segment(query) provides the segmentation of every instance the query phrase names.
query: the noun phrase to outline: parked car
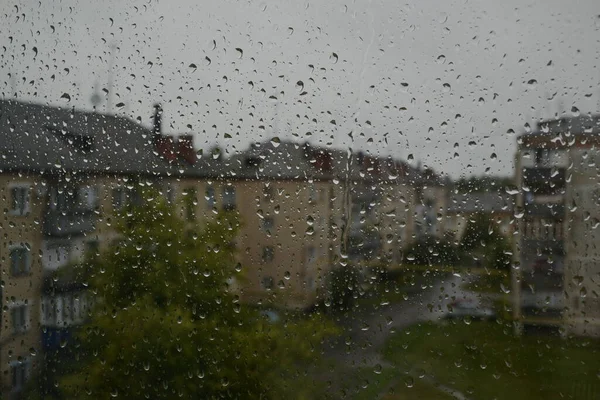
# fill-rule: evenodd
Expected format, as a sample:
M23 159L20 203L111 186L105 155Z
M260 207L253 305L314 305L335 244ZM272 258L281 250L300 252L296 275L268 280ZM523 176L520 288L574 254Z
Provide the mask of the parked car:
M450 311L446 314L445 318L463 318L468 317L472 319L476 319L487 320L495 317L495 311L492 309L484 305L479 301L475 299L463 299L452 302L450 305Z

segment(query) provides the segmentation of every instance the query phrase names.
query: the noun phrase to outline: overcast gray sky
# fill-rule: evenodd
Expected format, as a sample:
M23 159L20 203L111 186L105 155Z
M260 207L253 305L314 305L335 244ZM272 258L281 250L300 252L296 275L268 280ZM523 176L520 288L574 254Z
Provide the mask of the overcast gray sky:
M394 0L316 1L279 0L242 1L64 1L48 2L1 2L0 7L0 94L60 106L90 109L95 86L103 99L98 109L106 111L111 44L115 45L113 75L112 111L150 124L153 102L163 103L165 130L175 133L195 132L198 146L206 148L218 141L228 152L244 149L249 142L273 136L393 155L407 160L409 156L454 177L464 174L512 174L515 134L524 131L524 124L577 108L582 112L600 112L600 1L527 0L425 1L399 2Z

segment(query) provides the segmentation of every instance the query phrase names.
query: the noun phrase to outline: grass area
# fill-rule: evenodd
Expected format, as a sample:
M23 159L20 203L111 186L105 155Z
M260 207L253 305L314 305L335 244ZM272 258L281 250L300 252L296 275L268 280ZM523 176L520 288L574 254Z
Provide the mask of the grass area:
M355 389L356 393L352 400L366 400L377 399L380 395L383 400L418 400L422 399L433 400L452 400L453 397L432 385L423 381L417 377L402 373L397 368L389 367L376 372L374 370L362 369L356 374L357 387Z
M381 398L384 400L418 400L422 399L433 400L454 400L454 397L431 385L422 381L411 378L407 378L399 383Z
M391 368L386 368L376 372L371 369L362 368L355 373L355 378L356 386L354 389L355 395L351 398L354 400L367 400L376 399L381 391L386 387L393 383L398 377L398 371Z
M400 370L431 378L440 384L450 387L461 392L471 399L508 399L513 400L563 398L600 399L600 341L589 339L564 339L552 336L514 336L511 326L488 322L473 322L467 325L463 322L452 322L443 326L430 323L420 324L392 336L386 345L384 356ZM406 397L392 397L390 399L402 399Z
M445 271L415 269L406 269L404 270L397 270L388 272L385 278L371 282L367 287L363 295L358 299L357 304L359 307L370 306L381 306L401 302L407 299L407 294L412 292L424 290L438 280L450 275Z
M465 288L472 291L482 293L490 293L503 294L510 290L511 283L509 271L500 271L494 270L494 274L478 274L478 277L474 280L465 284Z

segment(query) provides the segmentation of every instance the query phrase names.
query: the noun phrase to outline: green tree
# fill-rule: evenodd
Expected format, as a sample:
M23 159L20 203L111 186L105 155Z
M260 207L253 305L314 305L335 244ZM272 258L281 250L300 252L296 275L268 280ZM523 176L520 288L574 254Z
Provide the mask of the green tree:
M233 245L238 225L236 217L231 213L222 214L201 229L188 229L164 200L155 193L145 193L142 204L125 212L115 223L120 238L90 266L82 274L97 301L90 315L90 321L79 331L76 367L59 381L60 389L67 398L106 398L113 396L130 399L193 398L255 398L272 399L289 390L290 381L286 379L303 360L314 360L318 353L314 350L328 331L327 325L317 317L310 319L289 319L278 324L266 321L255 308L242 305L227 283L236 275Z
M502 235L497 226L487 214L479 213L469 219L459 247L463 253L480 254L485 260L488 266L498 269L509 269L511 260L510 251L510 242Z
M461 240L460 245L461 250L466 251L470 251L494 243L501 235L497 228L488 215L481 213L477 213L472 217L468 218L468 222Z
M327 289L325 301L332 311L336 312L345 311L349 311L353 306L355 298L359 290L359 270L355 267L351 265L343 265L334 268L328 273L326 287Z
M448 241L431 237L427 237L410 244L404 252L404 260L407 264L422 265L455 265L459 260L459 255L456 247L449 242Z

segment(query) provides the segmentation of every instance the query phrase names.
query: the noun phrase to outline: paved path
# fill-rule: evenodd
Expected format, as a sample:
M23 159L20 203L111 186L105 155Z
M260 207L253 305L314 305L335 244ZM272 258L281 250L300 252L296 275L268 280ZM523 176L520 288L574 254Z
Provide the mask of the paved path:
M341 337L327 344L325 348L325 357L335 361L339 365L343 365L350 368L371 368L375 371L382 369L389 365L383 358L381 354L382 349L389 336L394 332L400 331L420 321L429 321L442 319L448 312L448 304L456 299L477 297L478 295L463 289L463 284L475 278L452 275L437 281L424 289L418 288L410 293L403 302L389 304L384 306L372 307L368 310L358 311L342 317L339 322L343 327L344 331ZM331 383L332 388L348 387L352 382L345 381L346 377L334 370L327 378Z
M384 344L392 332L401 330L419 321L437 320L443 317L447 312L447 306L454 298L470 296L470 292L465 291L461 288L463 281L462 277L452 276L439 281L424 290L418 290L408 294L407 300L399 303L394 303L364 311L355 312L344 317L340 322L344 330L343 336L326 347L326 355L346 364L358 367L363 366L374 366L382 363L380 352Z

